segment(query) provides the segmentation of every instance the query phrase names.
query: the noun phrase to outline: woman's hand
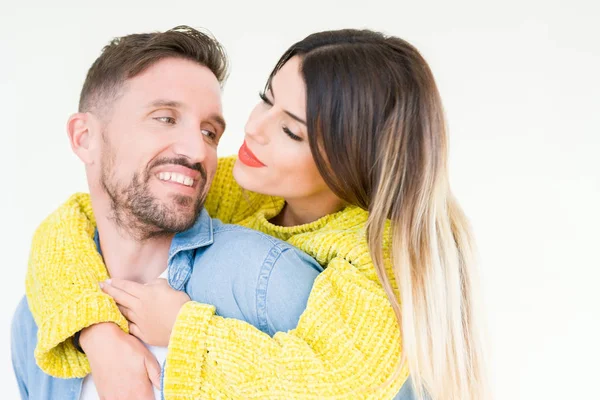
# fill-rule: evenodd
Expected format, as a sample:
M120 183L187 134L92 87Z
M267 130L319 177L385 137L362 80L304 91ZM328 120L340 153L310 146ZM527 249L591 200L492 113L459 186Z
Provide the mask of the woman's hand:
M100 323L89 327L83 330L80 337L80 345L87 355L91 368L94 381L99 398L115 400L137 399L144 400L155 400L152 384L159 390L161 369L154 355L136 338L122 331L115 323Z
M145 285L131 281L119 279L111 279L101 284L102 289L116 301L122 313L129 321L130 333L150 345L167 347L172 330L181 307L190 300L189 296L184 292L171 288L165 279L157 279Z

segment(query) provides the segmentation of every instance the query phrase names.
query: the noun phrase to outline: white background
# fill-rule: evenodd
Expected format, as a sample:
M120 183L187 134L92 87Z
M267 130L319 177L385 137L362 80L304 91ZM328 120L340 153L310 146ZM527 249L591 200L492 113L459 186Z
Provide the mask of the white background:
M244 123L271 68L288 45L315 31L347 27L369 27L402 37L417 46L429 62L438 81L451 131L451 177L454 190L472 221L478 241L493 358L492 377L497 399L553 399L600 398L597 387L600 353L599 277L600 133L600 30L598 2L520 1L371 1L330 3L325 1L265 2L140 1L94 2L89 7L77 2L25 2L32 6L16 6L3 0L0 9L0 173L2 177L0 202L2 279L0 310L0 375L1 399L19 398L10 363L9 324L13 310L23 293L30 238L37 224L73 192L87 190L82 166L70 150L64 128L69 114L76 111L79 92L87 70L103 46L114 36L169 28L181 24L208 28L225 45L232 62L232 71L224 93L225 112L229 128L219 150L221 155L234 154L241 143Z

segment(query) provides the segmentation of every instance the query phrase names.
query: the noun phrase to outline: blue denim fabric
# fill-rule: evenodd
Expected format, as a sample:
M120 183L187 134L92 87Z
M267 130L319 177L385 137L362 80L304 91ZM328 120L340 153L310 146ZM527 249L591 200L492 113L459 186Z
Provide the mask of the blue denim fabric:
M321 266L309 256L289 244L262 233L235 225L227 225L209 217L204 210L192 228L175 236L170 247L168 263L168 282L175 289L185 291L193 301L214 305L219 316L246 321L269 335L279 331L287 331L296 327L300 316L305 308L314 280L322 270ZM36 364L33 356L36 343L37 328L30 311L25 297L16 310L12 325L12 361L22 398L34 400L79 400L83 379L58 379L45 374ZM403 396L395 399L407 400L412 398Z

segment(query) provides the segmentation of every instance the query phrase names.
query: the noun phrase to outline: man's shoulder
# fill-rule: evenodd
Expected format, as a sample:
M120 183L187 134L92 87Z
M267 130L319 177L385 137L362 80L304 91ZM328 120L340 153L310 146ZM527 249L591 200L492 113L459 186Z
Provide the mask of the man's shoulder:
M35 342L37 334L37 326L28 305L26 297L23 297L17 307L13 316L11 327L11 349L13 365L16 371L26 371L28 366L33 360L33 351L35 346Z
M216 219L213 219L213 231L215 244L218 241L227 241L229 244L245 242L254 244L258 246L271 248L276 247L282 250L293 249L297 250L294 246L284 241L257 230L252 229L238 225L230 224L225 224Z
M12 324L12 328L13 332L18 331L18 336L22 337L24 333L37 329L34 319L28 305L25 295L20 301L17 306L13 317Z
M203 291L199 289L210 282L212 287L231 288L231 294L235 301L228 307L222 305L216 309L221 315L236 316L233 312L227 313L226 310L241 310L244 319L263 331L271 335L278 331L286 331L295 327L301 314L304 310L315 279L323 269L312 257L288 243L259 231L236 225L218 223L213 223L213 242L210 247L196 253L199 267L194 269L200 279L194 280L200 283L192 285L197 296L201 296ZM221 291L218 297L221 301L224 295Z
M11 355L13 368L22 398L39 399L55 398L60 399L71 398L71 394L76 392L80 386L81 379L63 379L55 378L43 372L36 362L34 354L37 342L37 333L38 329L28 304L26 297L23 297L16 309L13 317L11 329Z
M274 237L260 231L237 225L223 223L217 220L213 220L213 242L209 251L223 259L243 261L247 266L249 261L258 267L281 265L286 264L295 265L299 269L303 264L310 269L322 271L322 267L310 256L290 243Z

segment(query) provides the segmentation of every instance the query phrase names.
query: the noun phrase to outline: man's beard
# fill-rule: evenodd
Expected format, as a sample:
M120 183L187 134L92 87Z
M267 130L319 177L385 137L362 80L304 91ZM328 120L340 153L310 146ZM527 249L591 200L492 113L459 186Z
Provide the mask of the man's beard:
M203 207L207 193L206 182L206 173L201 163L192 164L184 157L156 159L143 173L135 173L128 185L119 184L114 177L114 158L107 153L107 157L103 157L101 181L101 185L110 198L111 204L112 218L119 227L123 228L134 238L141 241L154 237L173 234L184 231L192 227L197 219ZM199 193L196 198L190 196L178 195L171 196L171 201L163 201L157 198L152 194L149 184L152 175L150 171L155 167L163 164L181 165L200 172L200 177L198 183Z

